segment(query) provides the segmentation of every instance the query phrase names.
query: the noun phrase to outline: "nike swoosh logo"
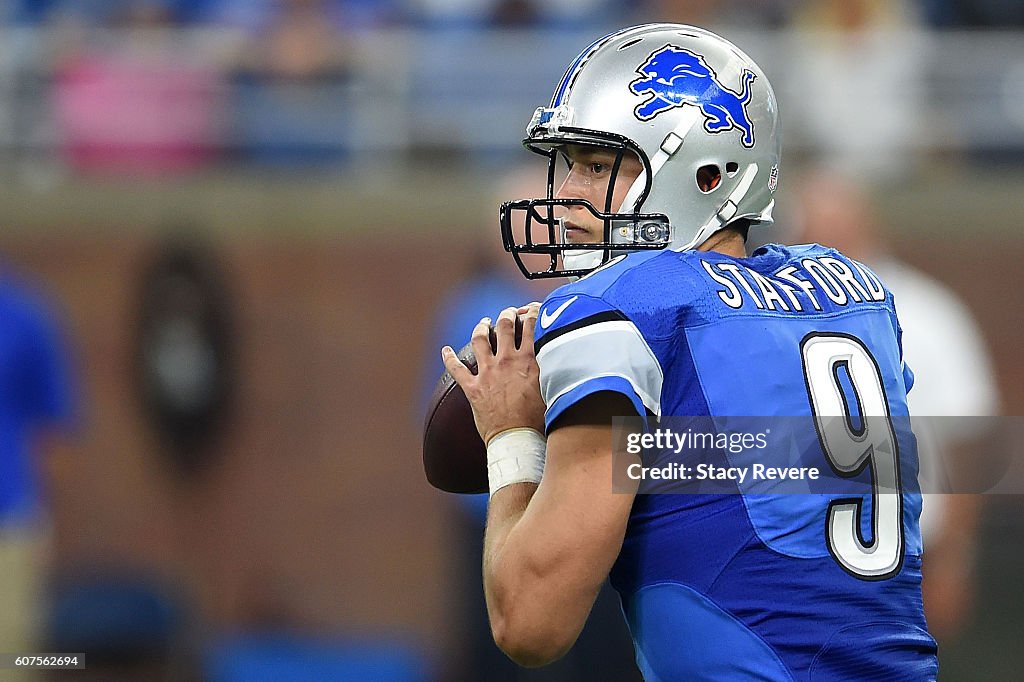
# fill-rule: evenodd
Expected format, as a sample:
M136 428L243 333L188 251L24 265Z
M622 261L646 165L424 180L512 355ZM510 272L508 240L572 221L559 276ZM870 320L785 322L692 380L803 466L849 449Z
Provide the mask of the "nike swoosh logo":
M550 313L546 310L541 313L540 324L543 329L547 329L564 312L567 307L575 301L578 297L578 295L567 300L557 307L554 311Z

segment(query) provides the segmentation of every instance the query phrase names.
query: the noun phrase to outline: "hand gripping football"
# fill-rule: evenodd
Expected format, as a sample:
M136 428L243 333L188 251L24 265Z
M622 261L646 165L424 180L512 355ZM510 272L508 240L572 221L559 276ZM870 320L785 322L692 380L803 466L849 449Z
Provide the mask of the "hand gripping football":
M423 465L427 479L434 487L447 492L468 494L488 492L486 448L477 430L469 400L448 371L440 377L428 404L424 426L423 449ZM470 343L457 352L459 358L474 375L478 372L478 364ZM523 321L517 316L515 327L515 341L517 348L522 343ZM496 350L497 342L493 325L490 331L490 342L492 353Z

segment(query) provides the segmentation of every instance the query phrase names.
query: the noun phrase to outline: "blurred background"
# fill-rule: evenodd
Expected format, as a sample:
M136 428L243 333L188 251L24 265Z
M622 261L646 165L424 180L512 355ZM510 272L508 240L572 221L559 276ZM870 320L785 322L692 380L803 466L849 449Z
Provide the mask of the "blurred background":
M428 487L419 462L423 404L441 370L438 347L466 343L473 320L546 293L522 279L498 244L497 204L538 192L544 164L518 144L534 107L545 104L571 58L595 38L630 22L681 21L721 31L761 64L778 93L785 132L777 224L756 236L761 241L817 240L841 246L892 279L917 376L940 377L922 392L921 414L1024 415L1022 283L1024 184L1024 5L1017 0L635 0L3 0L0 4L0 558L0 652L85 651L88 679L350 679L355 680L628 679L632 672L614 606L596 615L577 651L559 668L528 676L503 666L480 617L479 551L483 501L455 499ZM986 495L936 503L926 566L929 618L939 638L944 679L1014 679L1024 661L1024 513L1020 495ZM939 436L968 463L985 456L984 433L956 431Z

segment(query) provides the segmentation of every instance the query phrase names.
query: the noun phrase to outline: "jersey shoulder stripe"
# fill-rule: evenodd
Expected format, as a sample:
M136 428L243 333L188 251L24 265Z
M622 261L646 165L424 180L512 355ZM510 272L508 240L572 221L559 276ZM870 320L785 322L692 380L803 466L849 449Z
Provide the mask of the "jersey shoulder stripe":
M576 328L555 338L538 352L537 359L541 369L541 391L549 410L564 395L591 380L606 377L620 377L628 383L645 410L638 410L642 415L645 411L660 414L660 399L664 375L656 356L633 323L624 319L604 321Z
M541 307L535 331L535 343L543 345L549 339L564 333L564 329L582 326L585 320L600 316L609 317L617 314L623 317L619 311L599 296L586 292L558 289L546 298Z
M590 394L605 391L620 392L632 402L638 414L659 414L664 376L661 364L640 330L625 314L580 281L555 291L542 305L535 334L535 350L540 368L541 393L547 407L545 420L548 427L567 409Z
M579 330L608 322L628 322L627 318L621 312L614 310L606 310L577 319L557 327L539 337L535 344L535 352L540 353L545 346L566 335Z

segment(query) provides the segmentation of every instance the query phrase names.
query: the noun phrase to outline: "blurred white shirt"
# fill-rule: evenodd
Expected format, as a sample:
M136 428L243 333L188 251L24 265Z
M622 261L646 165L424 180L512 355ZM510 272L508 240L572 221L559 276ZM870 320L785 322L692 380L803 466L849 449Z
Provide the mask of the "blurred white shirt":
M902 327L904 360L915 373L915 382L908 399L914 430L918 438L921 463L920 481L923 491L936 490L948 475L941 467L943 445L967 440L980 435L974 428L983 426L982 420L960 419L921 419L921 417L971 417L997 415L999 399L990 359L978 326L965 305L952 290L940 282L900 261L887 258L873 261L872 267L893 294L898 318ZM945 504L942 496L925 494L920 526L926 547L929 538L941 533Z

